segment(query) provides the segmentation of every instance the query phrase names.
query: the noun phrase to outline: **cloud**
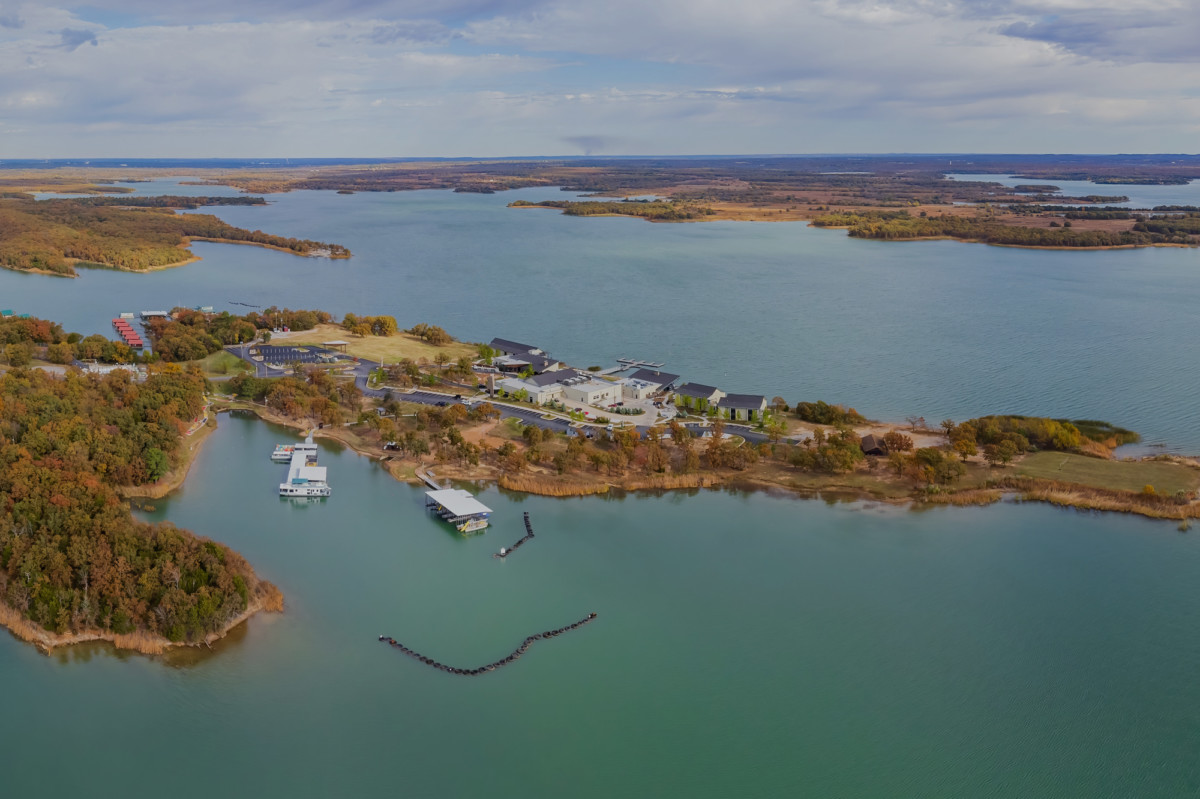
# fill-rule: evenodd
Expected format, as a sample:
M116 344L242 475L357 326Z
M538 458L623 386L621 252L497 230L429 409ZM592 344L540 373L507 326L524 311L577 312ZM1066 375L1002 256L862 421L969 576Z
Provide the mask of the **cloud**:
M92 30L64 28L59 32L61 40L58 46L69 51L73 51L85 44L98 45L97 37Z
M14 12L8 12L0 11L0 27L14 30L21 29L26 23Z

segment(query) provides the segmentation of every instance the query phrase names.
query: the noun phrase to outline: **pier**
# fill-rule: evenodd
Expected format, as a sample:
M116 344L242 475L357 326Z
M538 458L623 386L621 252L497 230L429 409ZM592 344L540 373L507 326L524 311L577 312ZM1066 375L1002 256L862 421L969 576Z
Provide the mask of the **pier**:
M443 672L464 676L476 676L499 669L516 661L526 652L531 644L537 640L547 640L590 623L597 617L597 613L592 612L582 619L572 624L526 637L520 646L506 657L479 668L465 669L448 666L412 650L391 637L380 635L378 641L387 643L412 658Z
M461 533L476 532L487 528L492 510L477 500L467 491L461 489L445 488L426 492L426 507L444 520L452 524Z
M647 361L638 359L628 358L617 358L618 365L607 369L601 370L596 374L603 375L609 375L636 368L659 369L665 365L664 363Z

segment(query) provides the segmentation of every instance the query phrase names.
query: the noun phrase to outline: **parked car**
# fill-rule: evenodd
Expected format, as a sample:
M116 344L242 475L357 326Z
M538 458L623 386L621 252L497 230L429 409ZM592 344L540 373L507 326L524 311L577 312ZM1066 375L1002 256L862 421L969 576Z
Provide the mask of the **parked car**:
M440 401L439 400L436 404L437 407L444 407L448 405L448 402L444 400Z

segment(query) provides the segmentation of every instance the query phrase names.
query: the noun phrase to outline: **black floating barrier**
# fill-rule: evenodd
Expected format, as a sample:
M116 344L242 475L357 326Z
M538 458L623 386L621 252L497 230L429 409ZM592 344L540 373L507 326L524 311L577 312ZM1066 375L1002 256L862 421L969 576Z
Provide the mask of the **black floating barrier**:
M510 547L504 548L498 553L493 554L493 557L501 559L505 558L526 542L534 537L533 530L529 518L529 512L524 512L524 524L528 533Z
M463 669L448 666L416 652L399 643L395 639L381 635L379 641L384 642L415 659L438 670L457 675L474 676L489 672L510 664L519 659L522 653L526 651L532 641L551 638L560 634L588 623L597 617L597 613L593 612L587 616L571 625L557 630L536 634L525 638L521 645L506 657L482 667L474 669Z

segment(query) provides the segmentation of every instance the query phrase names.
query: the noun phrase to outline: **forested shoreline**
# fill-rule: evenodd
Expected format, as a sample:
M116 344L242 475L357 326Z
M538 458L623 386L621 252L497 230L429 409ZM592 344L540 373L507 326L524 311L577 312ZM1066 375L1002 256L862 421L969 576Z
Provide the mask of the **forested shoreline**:
M180 462L183 434L204 411L205 379L196 371L169 364L138 384L126 370L102 376L69 370L62 376L16 366L0 376L0 600L11 610L51 634L66 636L97 632L104 636L145 635L175 643L197 643L219 634L277 589L258 579L250 565L232 549L169 524L147 524L134 519L118 489L152 483ZM17 320L32 329L51 325L41 320ZM6 325L9 338L22 325Z
M253 205L261 203L261 198L118 197L35 200L18 197L0 198L0 266L16 270L40 271L67 276L74 275L77 262L133 271L143 271L183 263L195 257L185 248L193 237L274 247L301 255L321 254L337 258L350 257L350 251L341 245L274 235L232 226L209 214L175 214L175 208L192 208L213 204Z

